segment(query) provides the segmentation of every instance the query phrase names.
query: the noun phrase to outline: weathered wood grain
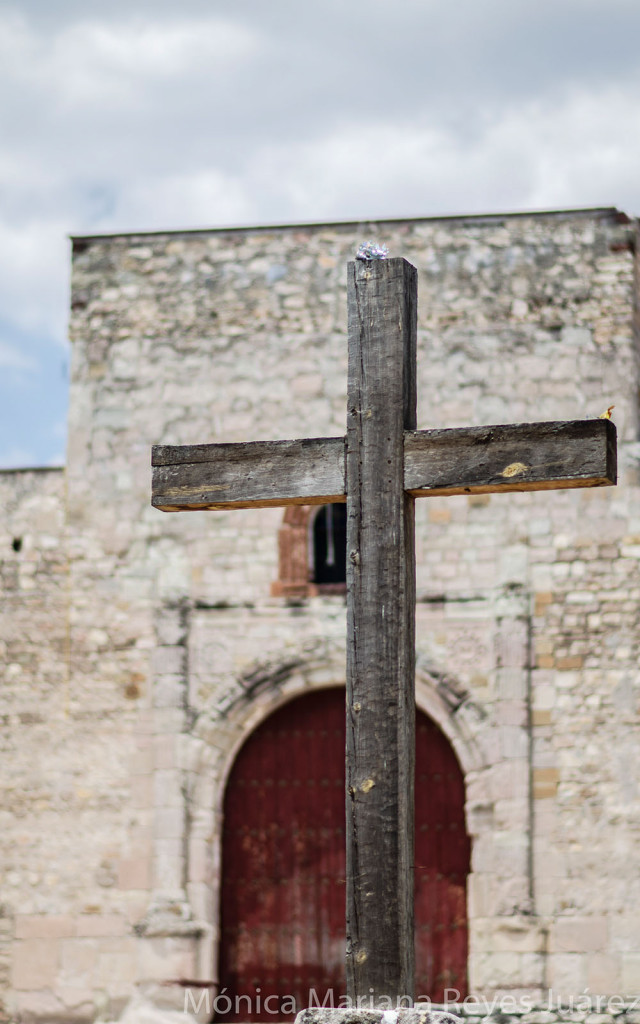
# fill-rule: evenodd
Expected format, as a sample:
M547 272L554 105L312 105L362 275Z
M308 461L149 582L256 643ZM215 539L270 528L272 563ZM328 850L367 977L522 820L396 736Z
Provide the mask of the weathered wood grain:
M616 427L610 420L595 419L579 421L532 423L411 432L405 433L405 488L415 497L428 496L603 486L616 484Z
M583 421L551 422L404 432L404 487L413 497L600 486L616 484L616 430L612 421L596 419ZM345 438L320 438L303 440L154 447L152 457L153 472L152 505L165 511L283 506L295 504L320 504L345 501Z
M405 430L416 427L416 270L401 258L373 263L350 263L348 269L349 356L346 468L347 502L347 992L353 1001L413 997L414 967L413 880L415 716L414 680L415 610L414 500L404 491L403 454Z
M321 504L345 501L345 439L341 437L299 440L187 446L155 446L152 451L152 504L163 511L212 510L257 507L284 506L294 504Z

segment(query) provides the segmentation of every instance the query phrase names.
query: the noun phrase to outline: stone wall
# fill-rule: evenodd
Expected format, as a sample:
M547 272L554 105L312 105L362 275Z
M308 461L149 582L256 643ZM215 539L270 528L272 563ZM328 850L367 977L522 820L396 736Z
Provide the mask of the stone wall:
M64 516L64 476L61 470L0 473L0 575L3 611L0 620L0 663L3 671L0 692L0 747L3 769L0 775L0 862L2 870L0 905L0 991L9 988L16 907L39 904L40 911L46 909L48 887L59 882L57 862L64 851L61 847L47 864L37 832L46 820L51 828L59 815L66 814L70 796L68 779L48 777L47 762L60 741L60 730L64 729L68 654L67 603L68 569L63 540Z
M22 1019L93 1019L102 1008L116 1014L136 986L158 1002L183 998L166 980L215 977L221 793L241 741L279 703L307 688L344 683L345 598L337 594L289 597L276 586L282 510L166 515L150 508L150 445L343 434L346 391L346 262L369 234L415 264L419 272L419 428L596 416L614 402L620 442L620 485L616 490L427 499L417 502L417 700L449 736L467 776L468 827L474 841L469 893L471 986L485 997L496 991L627 994L640 990L639 874L633 853L640 827L637 714L640 515L634 225L614 210L588 212L79 239L74 244L71 336L73 357L67 472L1 474L0 489L8 510L2 560L7 660L3 739L18 807L3 819L5 964L12 960L5 1005Z

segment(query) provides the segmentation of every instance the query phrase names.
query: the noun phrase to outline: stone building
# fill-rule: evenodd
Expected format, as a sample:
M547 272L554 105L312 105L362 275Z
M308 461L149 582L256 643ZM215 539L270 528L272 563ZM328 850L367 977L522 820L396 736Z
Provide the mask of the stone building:
M444 968L422 967L433 996L450 987L486 999L503 992L524 1003L589 996L629 1003L640 990L640 748L638 744L640 571L639 394L636 223L612 208L585 211L74 238L71 308L72 376L66 468L0 472L2 802L0 812L0 981L7 1018L28 1021L89 1021L117 1014L136 989L156 1001L182 1006L186 986L204 1015L215 982L231 993L252 936L270 881L262 879L248 902L245 852L268 841L256 807L271 806L268 787L307 786L312 816L323 814L340 779L340 758L331 756L329 706L344 685L345 599L340 568L340 521L312 508L167 515L150 507L150 445L336 435L346 428L346 265L361 241L373 236L419 271L419 428L594 417L614 403L619 442L618 488L426 499L417 503L417 702L426 739L418 790L429 797L419 820L425 833L456 828L458 861L453 867L425 861L452 836L426 841L417 872L438 897L432 921L426 900L418 920L431 950L444 949ZM305 925L291 908L296 883L281 866L266 932L292 948L261 954L263 972L309 975ZM329 841L322 869L312 859L322 829L308 821L306 855L334 901L341 898L339 856ZM276 848L304 839L305 828L288 828L284 796ZM324 900L319 884L300 898L319 921ZM220 931L225 900L248 916ZM335 956L335 936L326 924L319 958ZM320 736L324 756L314 770L310 753ZM427 819L434 801L443 807L439 821ZM438 746L441 767L428 760Z

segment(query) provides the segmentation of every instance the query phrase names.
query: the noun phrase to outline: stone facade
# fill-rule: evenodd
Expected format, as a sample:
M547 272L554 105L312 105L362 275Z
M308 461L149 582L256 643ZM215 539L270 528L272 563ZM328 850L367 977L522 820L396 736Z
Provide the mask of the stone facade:
M468 829L473 839L469 900L471 990L486 999L499 992L542 1000L550 989L564 999L581 992L629 999L640 990L639 752L640 542L636 225L614 210L85 238L74 242L71 331L73 353L67 469L0 473L3 685L0 714L2 748L0 974L6 1012L19 1020L70 1021L117 1013L136 989L158 1002L181 1002L182 990L163 983L180 978L211 980L216 968L221 804L226 776L241 743L272 709L305 689L344 683L345 595L304 587L281 571L294 522L277 509L168 515L150 508L150 445L344 434L346 382L346 262L369 234L415 264L419 272L418 428L591 417L615 402L621 483L614 489L428 499L417 501L417 701L448 735L466 775Z

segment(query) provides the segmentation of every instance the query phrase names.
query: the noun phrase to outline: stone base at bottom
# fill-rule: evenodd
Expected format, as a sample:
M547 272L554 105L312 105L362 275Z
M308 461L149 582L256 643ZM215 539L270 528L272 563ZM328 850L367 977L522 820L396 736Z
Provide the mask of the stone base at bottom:
M447 1012L430 1010L430 1008L417 1005L411 1008L401 1008L396 1010L386 1009L309 1008L303 1010L297 1015L295 1024L462 1024L461 1019Z

